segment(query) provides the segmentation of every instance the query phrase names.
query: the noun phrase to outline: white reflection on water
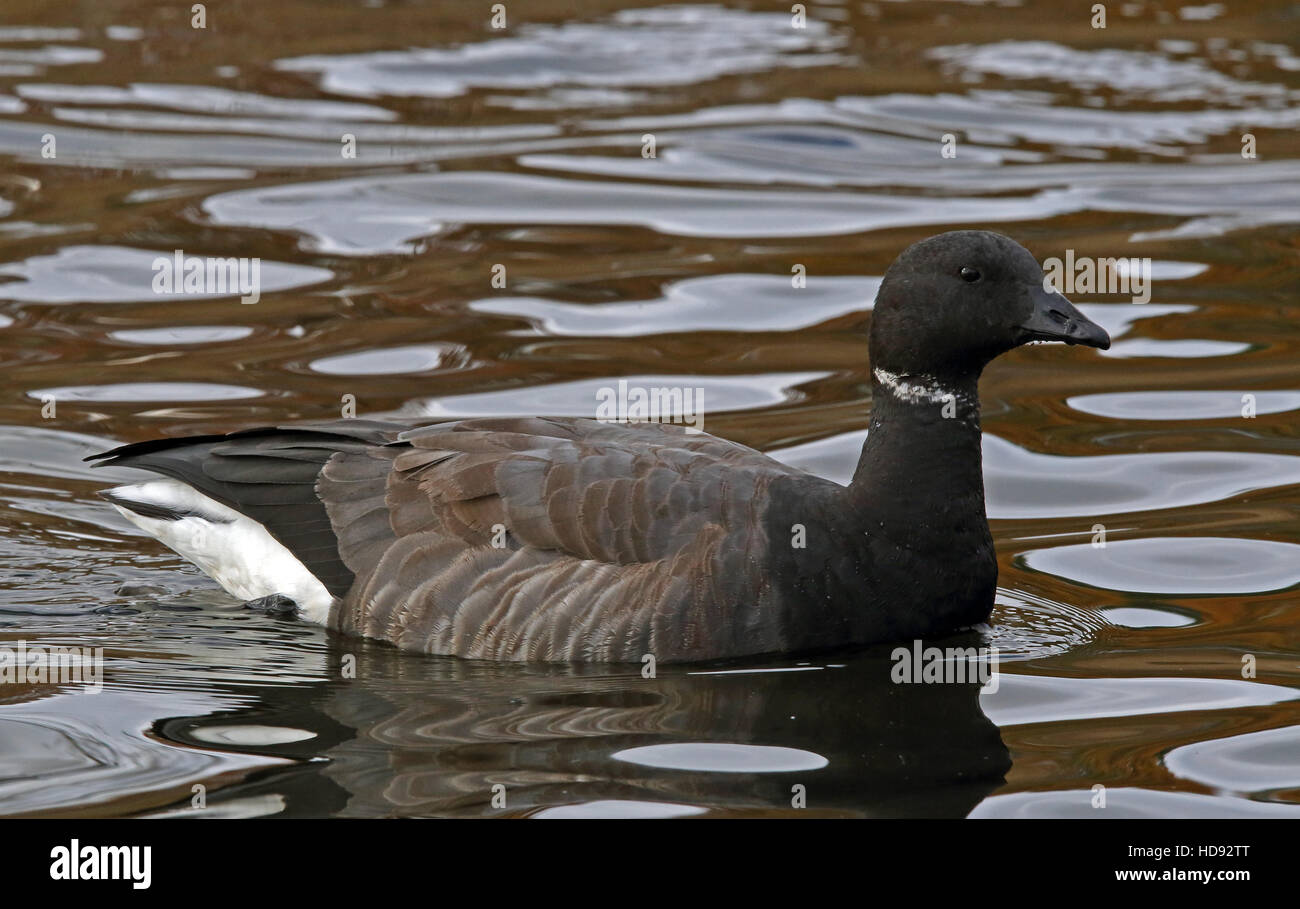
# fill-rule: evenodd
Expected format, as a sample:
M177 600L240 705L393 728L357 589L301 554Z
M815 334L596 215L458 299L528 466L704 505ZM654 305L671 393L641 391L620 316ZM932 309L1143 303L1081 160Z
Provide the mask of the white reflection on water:
M646 766L666 769L724 773L776 773L818 770L828 765L827 758L805 750L775 746L706 742L651 745L623 750L612 754L613 759Z
M698 83L725 75L852 61L836 52L846 41L823 23L810 16L804 29L792 29L786 13L758 13L715 5L683 5L620 11L602 22L574 22L557 25L525 24L516 34L450 49L430 48L345 55L314 55L277 61L278 70L318 73L321 88L337 94L364 97L393 96L452 97L476 88L539 90L552 86L668 86ZM585 95L584 104L600 99Z

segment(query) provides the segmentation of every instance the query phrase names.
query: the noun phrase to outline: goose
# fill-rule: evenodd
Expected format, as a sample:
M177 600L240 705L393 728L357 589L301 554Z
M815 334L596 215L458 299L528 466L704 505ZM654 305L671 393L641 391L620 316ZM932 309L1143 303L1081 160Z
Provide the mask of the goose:
M978 379L992 359L1030 341L1057 341L1106 349L1109 335L1045 283L1039 262L1015 240L989 231L954 231L917 242L898 255L879 287L869 329L872 405L867 438L848 486L798 470L742 445L679 425L536 417L469 419L418 426L360 419L286 425L123 445L86 460L149 471L154 478L101 493L125 518L198 566L228 592L248 604L412 651L480 660L621 663L705 661L770 654L793 654L942 635L986 622L993 607L998 570L985 510Z

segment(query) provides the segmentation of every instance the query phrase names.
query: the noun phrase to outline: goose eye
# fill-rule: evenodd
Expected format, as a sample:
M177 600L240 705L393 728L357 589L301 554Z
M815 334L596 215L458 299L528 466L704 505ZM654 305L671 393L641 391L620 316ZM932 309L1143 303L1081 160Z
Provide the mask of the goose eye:
M962 280L968 283L974 283L980 280L982 274L977 270L969 266L965 266L960 269L959 274Z

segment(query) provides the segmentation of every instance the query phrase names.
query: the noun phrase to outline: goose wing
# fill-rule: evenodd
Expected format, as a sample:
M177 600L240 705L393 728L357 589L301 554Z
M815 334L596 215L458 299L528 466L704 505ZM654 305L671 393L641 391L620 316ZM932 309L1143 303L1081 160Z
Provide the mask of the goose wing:
M734 636L749 653L762 644L754 635L772 635L771 615L764 621L766 534L763 521L769 486L779 477L798 476L818 482L750 448L666 424L608 424L590 420L524 418L462 421L409 430L389 445L331 458L317 485L338 537L340 556L358 580L334 617L337 627L422 651L494 659L639 661L645 652L665 660L720 652L719 636Z

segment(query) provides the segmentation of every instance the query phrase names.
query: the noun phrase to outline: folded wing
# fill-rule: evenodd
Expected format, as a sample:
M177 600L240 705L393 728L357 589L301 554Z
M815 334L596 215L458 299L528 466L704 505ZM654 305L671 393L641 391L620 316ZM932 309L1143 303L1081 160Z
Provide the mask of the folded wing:
M322 472L318 488L338 536L340 557L359 580L335 617L337 627L423 651L493 659L637 661L647 652L661 659L683 659L715 649L717 635L773 635L772 623L759 622L767 589L759 569L767 542L762 520L767 488L775 478L797 473L752 449L670 425L525 418L463 421L402 432L395 445L334 457Z

